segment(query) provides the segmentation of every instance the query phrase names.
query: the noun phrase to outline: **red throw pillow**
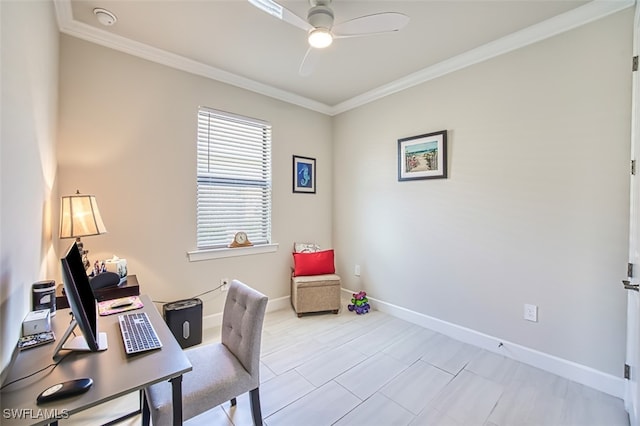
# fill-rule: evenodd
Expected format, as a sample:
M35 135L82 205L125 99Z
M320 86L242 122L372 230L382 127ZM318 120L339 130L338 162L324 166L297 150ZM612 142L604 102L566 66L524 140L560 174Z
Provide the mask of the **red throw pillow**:
M310 253L293 253L294 263L294 276L303 276L329 274L335 274L334 257L334 249Z

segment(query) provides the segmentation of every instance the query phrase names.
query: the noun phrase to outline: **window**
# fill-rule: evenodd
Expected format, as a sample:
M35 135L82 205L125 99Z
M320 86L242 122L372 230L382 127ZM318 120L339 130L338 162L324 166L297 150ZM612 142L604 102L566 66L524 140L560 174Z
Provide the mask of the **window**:
M197 249L207 249L225 247L230 243L235 233L239 231L245 231L253 245L269 244L271 239L271 126L267 122L201 107L198 111L197 154Z

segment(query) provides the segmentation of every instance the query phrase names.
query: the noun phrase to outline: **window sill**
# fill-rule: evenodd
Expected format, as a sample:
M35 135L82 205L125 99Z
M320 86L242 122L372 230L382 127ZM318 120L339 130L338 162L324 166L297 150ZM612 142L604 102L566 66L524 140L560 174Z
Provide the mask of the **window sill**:
M242 256L276 252L278 248L279 244L275 243L270 244L266 244L247 247L229 248L224 248L190 251L186 253L190 262L202 261L207 260L224 258Z

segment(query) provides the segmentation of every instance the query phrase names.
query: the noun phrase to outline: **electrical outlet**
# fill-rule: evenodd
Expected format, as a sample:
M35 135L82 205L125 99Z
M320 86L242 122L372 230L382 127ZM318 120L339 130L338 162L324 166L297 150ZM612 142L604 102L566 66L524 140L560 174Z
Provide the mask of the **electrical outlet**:
M361 269L359 264L356 264L355 267L354 272L355 276L360 276L361 274Z
M229 279L227 278L222 278L220 281L220 290L224 292L224 291L228 291L229 287Z
M536 305L526 304L524 306L524 319L529 321L536 322L537 322L538 307Z

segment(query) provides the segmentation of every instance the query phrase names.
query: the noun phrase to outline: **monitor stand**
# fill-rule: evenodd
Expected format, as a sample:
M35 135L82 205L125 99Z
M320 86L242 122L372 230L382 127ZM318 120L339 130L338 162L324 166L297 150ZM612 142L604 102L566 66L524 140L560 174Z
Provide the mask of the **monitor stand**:
M61 350L82 351L91 351L83 335L76 336L71 339L69 339L77 325L77 321L73 319L61 339L54 351L53 358L55 359ZM98 351L105 351L108 347L107 336L105 332L98 332Z
M90 350L83 335L79 335L67 340L62 346L61 349L75 351L90 351ZM105 332L98 332L98 351L105 351L108 347L107 336Z

